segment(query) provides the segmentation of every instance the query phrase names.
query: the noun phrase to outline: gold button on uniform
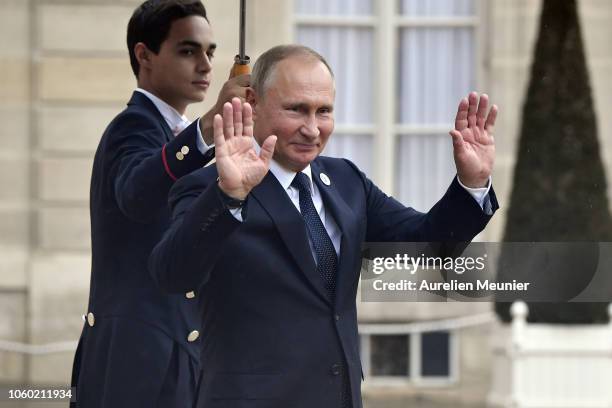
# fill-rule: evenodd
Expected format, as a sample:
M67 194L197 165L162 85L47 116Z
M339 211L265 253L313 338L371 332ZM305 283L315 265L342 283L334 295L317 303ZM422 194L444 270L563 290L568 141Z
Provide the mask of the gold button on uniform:
M176 156L177 160L182 161L184 158L184 154L182 152L178 151L176 154Z
M193 291L189 291L191 292L187 292L185 295L187 299L193 299L195 296L195 292Z
M180 150L183 155L187 155L188 154L190 150L188 146L182 146L181 150Z
M187 339L189 342L193 342L197 340L199 336L199 331L195 330L191 332L190 332L187 338Z
M90 327L93 327L95 323L95 317L93 313L91 312L90 311L87 315L87 322Z

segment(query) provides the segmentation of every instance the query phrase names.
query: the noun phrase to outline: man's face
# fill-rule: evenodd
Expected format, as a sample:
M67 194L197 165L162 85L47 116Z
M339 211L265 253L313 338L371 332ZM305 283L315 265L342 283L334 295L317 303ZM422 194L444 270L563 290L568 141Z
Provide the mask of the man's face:
M298 172L302 170L322 152L334 128L333 106L335 95L334 81L329 71L322 62L302 57L291 57L277 63L271 74L264 96L255 95L252 101L255 121L254 134L260 144L270 135L277 135L277 140L274 153L274 159L285 168Z
M203 101L211 80L212 65L211 60L216 47L213 41L213 33L206 19L200 16L190 16L176 20L172 24L167 38L162 43L158 54L150 53L150 63L146 67L141 67L141 75L143 69L149 68L150 86L155 94L183 114L188 104Z

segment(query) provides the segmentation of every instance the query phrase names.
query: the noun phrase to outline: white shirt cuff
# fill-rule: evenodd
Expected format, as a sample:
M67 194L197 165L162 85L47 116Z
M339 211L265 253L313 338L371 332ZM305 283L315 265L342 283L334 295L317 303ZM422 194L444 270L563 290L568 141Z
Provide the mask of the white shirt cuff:
M485 200L487 202L489 193L492 183L492 179L489 175L488 183L486 187L480 188L471 188L464 185L460 180L457 175L457 180L461 187L465 189L475 200L484 211Z
M210 146L206 144L204 140L202 135L199 120L200 122L200 118L198 118L197 121L197 135L196 142L198 150L204 155L210 148L214 146L214 144L210 145Z

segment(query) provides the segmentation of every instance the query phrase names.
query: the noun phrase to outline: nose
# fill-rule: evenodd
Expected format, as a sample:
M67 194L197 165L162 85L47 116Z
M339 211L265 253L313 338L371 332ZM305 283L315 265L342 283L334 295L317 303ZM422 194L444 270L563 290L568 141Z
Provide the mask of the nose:
M199 72L207 73L211 71L212 69L212 63L207 53L203 53L203 55L201 59L200 58L200 63L198 64L198 68Z
M309 138L313 139L318 137L320 133L319 127L315 115L309 115L306 119L300 130L303 135Z

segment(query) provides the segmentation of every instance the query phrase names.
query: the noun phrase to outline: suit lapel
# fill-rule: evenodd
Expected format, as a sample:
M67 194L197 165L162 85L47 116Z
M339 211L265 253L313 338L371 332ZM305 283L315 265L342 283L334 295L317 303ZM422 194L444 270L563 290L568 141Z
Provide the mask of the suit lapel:
M337 184L340 180L334 180L333 175L325 171L324 167L317 161L311 162L311 168L313 181L317 186L322 197L326 213L332 216L341 231L341 239L336 292L336 304L340 304L341 299L348 288L352 287L353 275L350 261L354 255L354 241L356 236L355 229L355 217L351 208L344 200L341 196L337 188ZM329 181L329 185L322 182L322 178Z
M301 215L292 202L286 192L272 173L268 172L261 183L252 190L251 194L258 201L268 214L273 221L283 241L299 267L318 294L329 304L330 302L326 294L323 281L316 270L316 265L312 256L305 224Z

